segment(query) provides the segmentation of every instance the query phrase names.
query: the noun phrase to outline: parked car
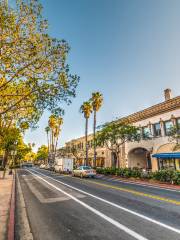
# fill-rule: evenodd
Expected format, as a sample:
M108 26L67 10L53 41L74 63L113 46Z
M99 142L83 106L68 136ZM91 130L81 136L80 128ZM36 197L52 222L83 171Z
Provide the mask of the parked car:
M45 164L41 164L39 168L41 169L45 169L46 164L45 166Z
M82 178L85 177L94 177L96 175L96 171L89 166L81 166L76 169L74 171L73 169L72 176L78 176Z
M50 170L50 165L48 164L46 164L44 169L46 170Z
M33 167L33 163L29 162L25 162L27 163L22 163L21 166L23 168Z
M55 172L64 173L69 173L73 171L73 159L69 158L56 158L55 161L54 170Z

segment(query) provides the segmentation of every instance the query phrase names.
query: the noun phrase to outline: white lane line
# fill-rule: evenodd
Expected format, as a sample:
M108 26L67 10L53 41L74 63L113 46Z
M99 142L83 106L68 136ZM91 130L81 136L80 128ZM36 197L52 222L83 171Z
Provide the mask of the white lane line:
M106 178L97 177L97 179L109 181L112 180L110 181L115 181L123 183L128 185L128 184L141 186L151 188L160 189L162 190L175 192L180 193L180 190L177 190L168 188L160 187L152 185L145 184L141 183L137 183L130 181L126 182L128 181L119 180L121 179Z
M124 211L132 214L148 221L158 225L172 231L177 233L180 234L180 230L176 228L175 228L163 223L151 218L136 212L122 206L109 201L95 195L91 194L87 192L72 186L63 182L46 175L38 172L39 171L33 170L31 170L39 174L55 181L63 185L73 189L87 195L99 200L108 204ZM32 171L27 170L30 172Z
M148 239L142 236L134 231L123 225L99 211L85 203L68 193L63 190L60 188L49 182L43 178L39 176L38 175L31 172L32 171L26 170L28 171L33 175L45 182L52 187L64 194L75 201L95 214L99 216L108 222L127 233L129 235L133 237L138 240L148 240Z

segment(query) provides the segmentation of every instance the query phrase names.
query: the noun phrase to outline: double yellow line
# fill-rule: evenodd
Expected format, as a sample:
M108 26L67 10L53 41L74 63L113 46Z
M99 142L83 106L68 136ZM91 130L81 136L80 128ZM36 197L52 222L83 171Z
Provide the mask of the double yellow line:
M86 180L86 182L104 187L113 189L129 193L139 196L145 197L153 199L162 201L177 205L180 205L180 201L175 201L177 200L170 199L156 195L152 195L147 193L140 192L133 190L125 188L114 186L108 184L100 183L99 182Z

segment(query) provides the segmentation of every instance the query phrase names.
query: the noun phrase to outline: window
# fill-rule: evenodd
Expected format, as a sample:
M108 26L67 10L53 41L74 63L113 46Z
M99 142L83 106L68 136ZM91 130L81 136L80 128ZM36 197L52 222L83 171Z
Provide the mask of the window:
M146 127L143 127L142 130L143 138L145 139L150 137L151 133L150 129L147 125Z
M161 136L161 128L160 123L157 123L153 125L154 131L154 136L157 137Z
M180 159L176 159L175 163L176 161L176 170L180 170Z
M180 118L177 118L176 120L177 128L180 129Z
M84 166L83 165L82 170L90 170L92 168L88 166Z
M170 135L171 131L173 127L173 124L171 120L164 122L165 135L167 136Z
M176 166L175 159L158 159L159 163L159 167L160 171L162 169L172 169L176 170Z

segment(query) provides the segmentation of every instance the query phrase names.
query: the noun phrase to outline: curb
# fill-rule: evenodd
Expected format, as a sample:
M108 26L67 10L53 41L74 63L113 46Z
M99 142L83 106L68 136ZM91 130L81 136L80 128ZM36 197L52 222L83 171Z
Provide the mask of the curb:
M15 227L15 174L13 171L13 180L11 193L10 208L9 216L8 231L7 235L9 236L7 236L8 238L6 239L10 240L14 240L15 236L14 232L15 233L14 225Z
M17 215L18 215L19 229L18 233L19 237L20 240L33 240L33 236L31 230L28 218L26 208L26 206L23 194L20 182L18 175L18 172L16 175L17 192L18 198L17 196L18 201L17 208L18 208Z
M144 182L142 181L136 181L120 178L116 176L112 175L109 175L110 178L119 180L121 182L127 183L141 185L139 186L143 185L141 186L157 187L162 189L175 190L179 190L180 192L180 186L176 185L172 185L164 183L149 183L145 181ZM107 175L100 174L96 174L99 176L105 176Z

